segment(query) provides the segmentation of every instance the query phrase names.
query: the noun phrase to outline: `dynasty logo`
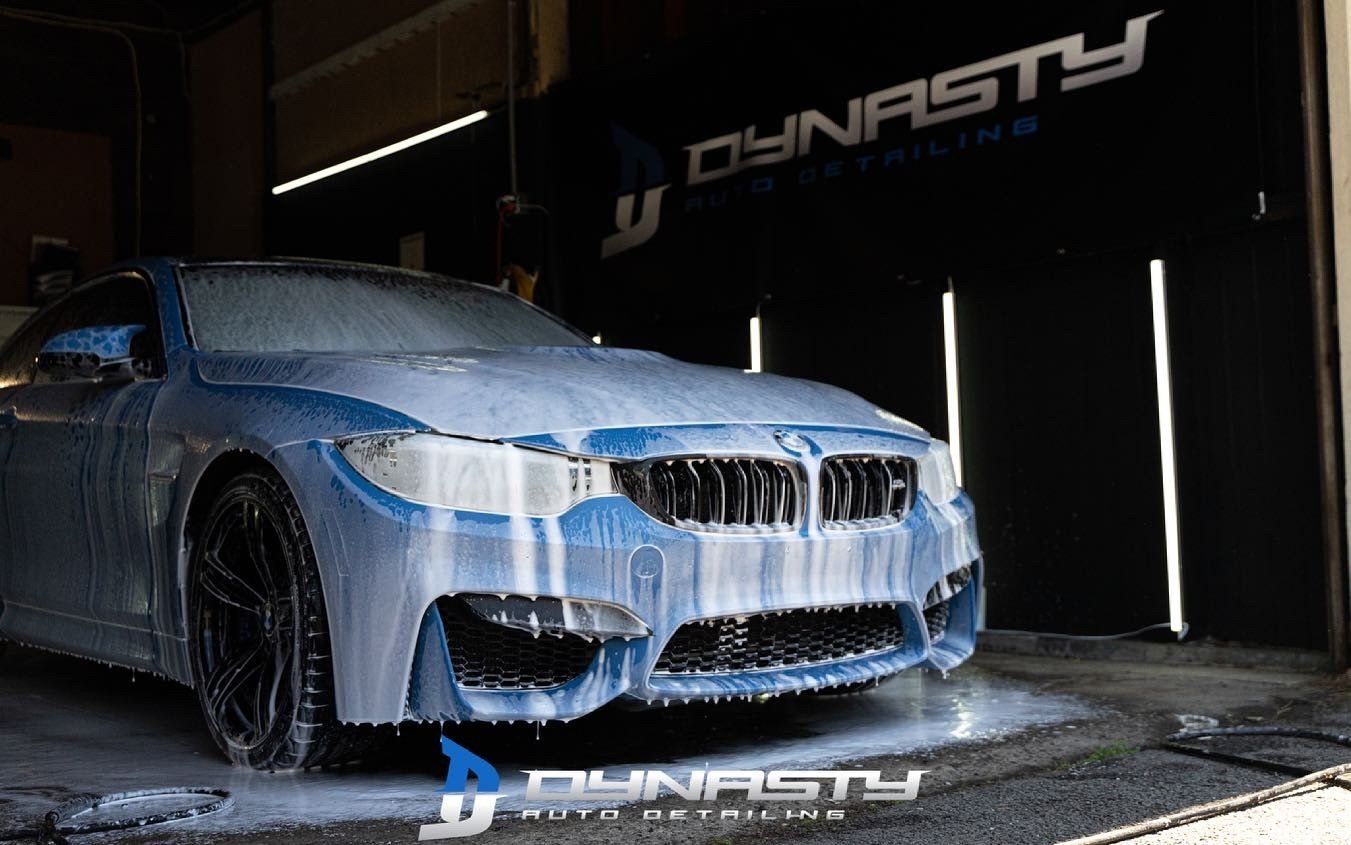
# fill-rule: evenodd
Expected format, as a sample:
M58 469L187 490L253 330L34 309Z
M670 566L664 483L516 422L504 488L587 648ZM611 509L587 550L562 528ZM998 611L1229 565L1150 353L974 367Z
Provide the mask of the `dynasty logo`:
M753 168L791 161L811 154L814 140L821 134L845 149L878 141L888 124L906 117L910 129L918 129L993 110L1007 95L998 74L1013 69L1013 96L1019 104L1039 97L1039 76L1042 60L1059 57L1059 91L1067 92L1136 73L1143 66L1149 22L1164 13L1159 11L1127 20L1123 42L1092 49L1085 47L1085 32L1063 37L934 75L883 88L846 101L843 125L814 108L787 115L766 135L756 124L685 146L684 185L691 187L735 175ZM658 230L662 196L670 186L659 150L621 128L613 127L614 142L620 154L621 178L615 205L615 232L602 239L601 255L604 259L647 242Z
M679 778L660 770L631 770L626 777L607 777L605 770L528 770L523 800L553 807L598 802L609 804L653 801L668 794L690 802L710 803L735 798L748 802L810 802L825 798L838 803L854 797L866 801L908 801L917 799L921 780L927 770L909 770L904 781L888 781L878 770L703 770L693 770ZM498 800L502 798L499 773L490 763L443 736L440 748L449 761L439 823L421 825L418 840L466 837L486 831L491 825ZM670 810L645 809L640 816L645 820L732 819L771 820L770 811L726 809ZM521 820L563 819L574 813L578 819L619 820L622 811L611 807L598 811L586 809L522 809L518 815ZM772 819L789 821L821 818L821 810L789 810ZM465 810L470 772L477 777L468 815ZM843 819L843 809L825 810L826 820Z
M495 768L485 760L444 736L440 739L442 754L448 758L448 770L442 799L441 822L420 826L419 840L441 839L471 836L486 831L492 823L497 802L500 798L500 778ZM475 775L476 785L469 814L464 816L464 805L468 791L468 778L471 772Z

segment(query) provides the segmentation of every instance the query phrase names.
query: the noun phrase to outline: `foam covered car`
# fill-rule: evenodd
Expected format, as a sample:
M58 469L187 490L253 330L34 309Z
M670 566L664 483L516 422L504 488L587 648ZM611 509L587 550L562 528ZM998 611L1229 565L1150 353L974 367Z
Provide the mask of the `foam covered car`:
M807 381L677 361L658 353L600 346L541 309L497 289L411 271L324 262L208 263L155 259L115 267L35 314L0 352L0 637L166 676L196 687L210 733L232 761L274 769L327 764L359 755L376 726L410 720L571 720L621 698L635 704L730 699L859 685L916 666L952 668L972 653L982 573L972 503L957 485L946 445L894 414L843 390Z

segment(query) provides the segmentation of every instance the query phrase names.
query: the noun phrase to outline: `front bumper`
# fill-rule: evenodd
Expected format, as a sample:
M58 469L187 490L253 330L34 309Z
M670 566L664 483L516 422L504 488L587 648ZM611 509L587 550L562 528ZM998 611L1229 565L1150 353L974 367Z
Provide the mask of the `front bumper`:
M973 652L981 579L973 509L966 495L937 506L921 495L903 523L861 531L824 531L816 525L814 484L809 484L804 527L793 533L746 535L692 532L661 524L621 495L588 499L559 517L533 518L462 512L410 503L379 490L355 472L329 442L313 441L280 448L272 458L289 479L306 516L320 567L330 625L338 715L343 721L385 723L403 720L564 720L579 717L621 696L656 702L774 694L863 682L919 665L948 670ZM456 684L435 603L439 597L465 592L584 599L622 605L652 629L651 637L605 640L586 672L562 686L539 690L470 689ZM895 604L904 635L903 644L888 651L820 664L724 674L660 675L651 671L667 641L684 622L773 611L873 604ZM976 577L952 600L946 636L932 644L923 619L923 598L944 575L973 563ZM801 456L808 478L815 478L820 454Z

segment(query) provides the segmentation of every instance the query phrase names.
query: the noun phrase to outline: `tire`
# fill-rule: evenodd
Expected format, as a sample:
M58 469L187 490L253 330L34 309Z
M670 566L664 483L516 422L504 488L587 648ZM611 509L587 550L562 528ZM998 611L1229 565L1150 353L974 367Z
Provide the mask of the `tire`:
M379 737L373 726L343 725L337 721L327 617L316 561L306 526L293 496L275 472L249 471L235 477L220 491L192 540L189 597L190 651L194 684L211 736L234 764L272 771L347 763L369 751Z

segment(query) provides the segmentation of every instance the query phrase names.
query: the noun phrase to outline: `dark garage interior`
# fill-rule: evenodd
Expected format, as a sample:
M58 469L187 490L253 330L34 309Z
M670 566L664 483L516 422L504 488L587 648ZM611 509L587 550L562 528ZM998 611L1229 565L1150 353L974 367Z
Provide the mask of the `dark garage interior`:
M503 288L564 319L603 346L837 385L951 443L957 479L977 509L982 585L976 655L959 669L913 669L875 693L766 704L744 702L600 713L558 726L465 724L455 736L500 769L625 769L630 763L723 760L729 769L816 768L846 760L930 771L916 800L817 826L738 817L656 823L638 812L611 822L560 816L549 830L583 841L897 841L906 833L949 841L1054 842L1100 834L1344 765L1351 725L1345 452L1348 322L1337 317L1351 292L1351 57L1344 0L945 4L795 0L330 0L4 0L0 10L0 335L105 267L144 256L299 257L410 268ZM50 653L13 642L0 660L0 720L41 736L0 757L0 831L73 795L215 780L236 792L232 809L126 835L129 841L411 841L435 815L445 758L434 747L440 725L404 726L380 755L314 792L288 781L275 810L249 809L268 782L134 759L114 782L65 783L47 764L68 728L43 723L20 699L100 713L100 733L153 732L157 707L169 726L147 746L213 756L187 687ZM1266 797L1156 838L1173 841L1343 841L1351 815L1345 770L1290 798ZM1285 771L1176 753L1175 730L1291 727L1341 737L1340 746L1275 734L1210 740L1203 747L1285 764ZM928 703L948 698L978 715L970 735L945 726L929 738L913 721L957 717ZM490 839L540 836L517 805L500 804ZM832 740L834 720L878 731L871 753ZM1030 715L984 724L986 699L1022 702ZM1129 784L1115 800L1083 785L1102 773ZM800 748L760 759L751 751L806 736ZM0 552L0 568L25 566L15 544Z

